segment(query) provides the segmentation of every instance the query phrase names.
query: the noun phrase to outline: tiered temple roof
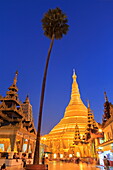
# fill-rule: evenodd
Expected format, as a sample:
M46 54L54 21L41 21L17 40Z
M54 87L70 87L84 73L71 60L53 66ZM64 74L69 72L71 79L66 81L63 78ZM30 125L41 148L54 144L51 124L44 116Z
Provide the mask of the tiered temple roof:
M8 125L15 125L20 123L30 132L36 133L32 116L32 107L29 100L29 97L27 96L25 101L23 104L19 99L18 95L17 80L18 72L16 72L14 78L13 83L8 89L10 90L6 92L6 96L4 97L0 96L0 102L1 100L0 107L0 127Z

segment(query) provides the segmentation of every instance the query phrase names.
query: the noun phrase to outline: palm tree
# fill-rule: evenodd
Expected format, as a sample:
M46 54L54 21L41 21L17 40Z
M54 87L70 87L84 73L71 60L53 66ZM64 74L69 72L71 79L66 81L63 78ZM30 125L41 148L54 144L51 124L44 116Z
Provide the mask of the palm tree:
M44 35L50 38L51 39L50 46L49 48L47 57L46 62L43 78L41 94L40 103L39 111L38 126L37 133L36 146L34 156L34 163L32 164L39 164L39 155L40 139L41 124L42 120L42 112L43 108L44 96L46 81L48 67L50 56L54 41L54 39L60 39L67 33L69 26L67 23L67 17L62 11L60 8L55 8L57 9L48 9L50 10L46 13L45 14L42 20L42 24L44 32Z

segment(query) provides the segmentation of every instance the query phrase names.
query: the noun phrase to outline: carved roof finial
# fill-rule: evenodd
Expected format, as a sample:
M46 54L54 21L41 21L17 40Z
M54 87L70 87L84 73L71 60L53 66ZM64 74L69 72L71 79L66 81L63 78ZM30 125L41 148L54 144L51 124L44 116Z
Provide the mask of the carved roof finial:
M104 92L104 97L106 103L108 100L108 98L106 92Z
M13 79L13 84L16 85L17 81L18 71L16 71L15 74L14 81Z
M16 87L17 81L18 71L16 71L15 74L13 81L13 84L7 89L11 90L14 89L12 90L17 92L18 90L17 85Z
M29 96L27 94L25 101L25 103L30 103Z

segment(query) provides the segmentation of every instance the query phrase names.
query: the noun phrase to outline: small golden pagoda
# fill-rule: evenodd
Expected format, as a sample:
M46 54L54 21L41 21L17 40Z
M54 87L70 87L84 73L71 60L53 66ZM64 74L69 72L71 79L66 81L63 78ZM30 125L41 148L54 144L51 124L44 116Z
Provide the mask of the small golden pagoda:
M54 158L73 157L71 156L82 157L86 157L90 156L89 149L88 150L89 145L86 141L86 137L89 132L89 130L91 126L95 127L96 125L93 114L88 106L88 108L84 105L81 99L79 90L78 85L76 79L77 77L74 70L73 72L73 77L72 75L73 81L72 86L71 97L70 101L68 105L65 110L64 116L58 124L51 130L49 134L45 135L41 138L41 143L48 145L49 149L49 151L53 154L52 157Z

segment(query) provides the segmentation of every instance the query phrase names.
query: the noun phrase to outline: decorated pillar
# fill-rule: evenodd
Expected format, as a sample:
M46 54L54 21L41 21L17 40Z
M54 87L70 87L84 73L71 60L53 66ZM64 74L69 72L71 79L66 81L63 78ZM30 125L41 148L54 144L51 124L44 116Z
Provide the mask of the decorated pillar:
M28 158L29 149L30 141L31 140L28 140L26 153L26 158Z
M24 138L22 138L21 141L21 147L20 151L23 152L23 150Z
M29 150L30 140L28 140L27 147L26 153L27 152L28 154Z
M16 134L15 136L14 134L10 136L11 149L11 151L9 157L12 158L13 158L14 151L16 142Z

